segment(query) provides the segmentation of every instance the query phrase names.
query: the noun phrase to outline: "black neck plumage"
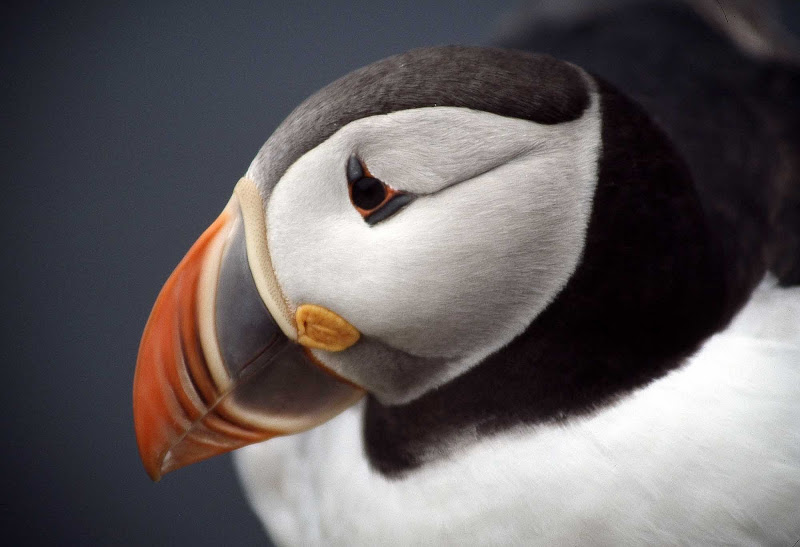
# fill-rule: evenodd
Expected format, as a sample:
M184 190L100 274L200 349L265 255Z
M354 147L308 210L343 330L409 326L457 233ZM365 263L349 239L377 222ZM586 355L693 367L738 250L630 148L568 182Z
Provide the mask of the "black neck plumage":
M722 271L706 228L703 212L686 168L663 135L636 106L606 84L601 84L601 107L603 111L603 146L597 186L583 259L569 283L550 306L516 340L462 376L408 404L389 407L371 398L366 410L365 435L367 451L374 466L390 475L424 464L427 458L442 456L450 442L466 434L484 435L517 425L560 420L592 410L670 370L695 349L700 342L724 322Z
M406 405L386 406L371 397L367 405L364 428L366 450L372 465L384 474L396 476L447 454L459 439L490 434L519 425L560 421L596 410L680 365L706 338L726 325L770 266L784 260L783 280L792 283L800 258L775 242L775 223L788 196L800 203L800 180L781 183L777 174L782 162L772 142L779 131L770 125L770 108L780 111L781 94L768 97L754 85L767 79L797 86L796 71L759 68L685 10L661 8L646 12L635 6L625 13L574 29L545 28L517 47L549 53L580 65L598 76L603 123L598 182L583 259L571 280L551 305L516 340L462 376ZM797 212L782 221L800 237ZM675 35L691 36L678 48Z

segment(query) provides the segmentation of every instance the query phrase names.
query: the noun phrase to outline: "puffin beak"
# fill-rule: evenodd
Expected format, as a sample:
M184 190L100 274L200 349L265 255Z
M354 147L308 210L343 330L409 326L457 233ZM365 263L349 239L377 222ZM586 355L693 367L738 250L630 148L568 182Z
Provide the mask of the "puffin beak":
M134 422L140 454L147 472L156 481L165 473L270 437L304 431L329 419L359 400L365 391L325 368L310 355L309 346L337 352L355 343L360 335L351 325L328 309L306 304L291 313L273 273L268 251L263 206L254 182L242 178L224 211L194 244L162 288L145 327L138 355L133 392Z

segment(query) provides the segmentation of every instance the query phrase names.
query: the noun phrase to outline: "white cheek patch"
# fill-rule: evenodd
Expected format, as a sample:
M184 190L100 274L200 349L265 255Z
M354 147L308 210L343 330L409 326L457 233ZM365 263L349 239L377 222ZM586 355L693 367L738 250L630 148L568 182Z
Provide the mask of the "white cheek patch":
M597 95L581 119L551 126L461 108L439 107L408 110L354 121L294 162L275 187L268 202L268 238L274 269L291 307L313 302L342 316L373 342L437 364L395 391L385 381L376 395L388 401L406 400L451 379L518 336L565 285L580 260L595 184L601 134ZM395 188L419 194L416 200L388 219L369 227L349 201L345 169L347 160L355 152L374 175ZM349 361L356 348L322 359L344 376L370 389L382 364Z

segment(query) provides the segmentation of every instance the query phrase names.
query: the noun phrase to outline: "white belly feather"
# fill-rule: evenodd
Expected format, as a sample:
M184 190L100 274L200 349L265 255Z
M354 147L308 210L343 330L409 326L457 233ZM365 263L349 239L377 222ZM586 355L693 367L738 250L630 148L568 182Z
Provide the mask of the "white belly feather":
M780 289L767 279L728 329L709 340L686 365L591 417L574 419L567 425L518 428L466 446L449 459L425 466L401 479L390 480L371 470L362 450L361 404L308 433L273 440L237 451L235 460L250 503L277 543L289 545L488 545L791 545L800 538L800 288Z

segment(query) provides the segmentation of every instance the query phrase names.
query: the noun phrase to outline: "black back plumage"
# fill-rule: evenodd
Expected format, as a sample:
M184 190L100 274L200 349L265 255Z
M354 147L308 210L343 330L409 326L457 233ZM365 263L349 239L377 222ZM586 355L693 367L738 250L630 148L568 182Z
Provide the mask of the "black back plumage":
M800 87L800 66L787 61L757 59L748 55L688 7L679 3L643 2L618 10L610 11L569 24L563 21L534 23L526 32L503 41L502 46L546 53L577 64L607 80L643 106L653 120L664 130L688 165L719 247L723 251L731 305L734 309L769 268L784 285L800 284Z

